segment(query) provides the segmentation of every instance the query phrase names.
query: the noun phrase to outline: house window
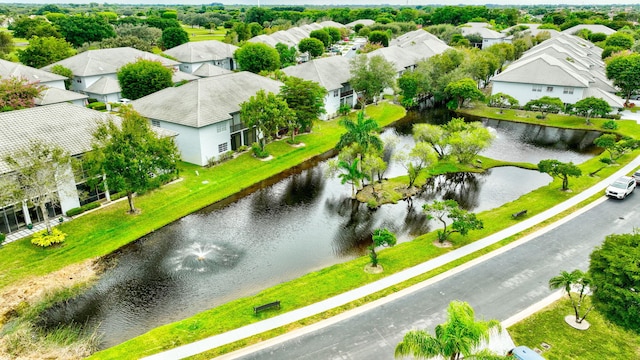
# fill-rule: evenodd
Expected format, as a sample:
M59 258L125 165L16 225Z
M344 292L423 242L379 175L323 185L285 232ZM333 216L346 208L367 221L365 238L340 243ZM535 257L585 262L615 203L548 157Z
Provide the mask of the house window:
M546 92L553 92L553 88L552 86L548 86L546 89Z
M566 88L566 86L563 91L563 94L573 94L574 92L574 88L570 87Z
M226 131L226 123L218 123L217 126L217 131L218 133Z
M334 97L340 96L339 95L339 90L334 90Z
M542 86L538 85L533 85L532 90L534 92L542 92Z
M82 83L82 80L80 79L76 79L77 84L78 83Z
M224 142L226 143L219 144L218 147L218 151L219 153L223 153L227 151L228 149L228 143Z
M155 127L160 127L160 123L159 120L153 120L152 118L151 123L151 125Z

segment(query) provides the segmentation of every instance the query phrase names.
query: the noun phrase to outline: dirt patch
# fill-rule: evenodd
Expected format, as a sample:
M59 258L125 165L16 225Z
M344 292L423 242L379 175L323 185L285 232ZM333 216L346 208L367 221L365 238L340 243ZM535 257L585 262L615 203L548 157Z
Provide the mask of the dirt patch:
M441 248L449 248L453 247L453 244L449 241L439 242L441 241L435 240L433 243L434 246Z

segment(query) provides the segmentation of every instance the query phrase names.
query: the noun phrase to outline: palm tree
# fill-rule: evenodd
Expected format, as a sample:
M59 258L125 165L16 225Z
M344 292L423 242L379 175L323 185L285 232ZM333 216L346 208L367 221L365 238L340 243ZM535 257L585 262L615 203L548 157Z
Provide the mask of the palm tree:
M359 187L360 181L364 178L369 178L367 174L362 173L359 169L359 159L354 159L353 162L341 161L338 162L338 168L344 171L337 176L341 179L341 184L349 183L352 187L352 198L356 198L356 187Z
M460 360L463 356L468 359L482 341L488 340L490 330L494 328L500 329L500 324L497 320L483 321L476 321L473 308L467 302L452 301L447 310L448 318L445 323L437 325L435 329L435 337L422 330L413 330L406 333L402 341L396 346L395 357L411 355L417 358L431 358L439 355L452 360Z
M581 306L586 298L591 292L590 286L591 282L587 274L578 269L577 269L572 272L562 271L559 275L554 277L549 280L549 289L558 289L563 288L569 297L574 310L576 323L582 323L586 317L593 308L593 305L587 309L584 316L580 317L579 312ZM578 285L578 295L575 299L571 294L573 285Z
M342 135L337 145L339 150L355 143L359 148L359 158L371 148L381 151L383 148L383 143L376 131L380 130L377 123L373 118L365 118L364 109L363 111L358 112L357 121L354 122L353 120L347 117L341 119L339 123L348 131Z

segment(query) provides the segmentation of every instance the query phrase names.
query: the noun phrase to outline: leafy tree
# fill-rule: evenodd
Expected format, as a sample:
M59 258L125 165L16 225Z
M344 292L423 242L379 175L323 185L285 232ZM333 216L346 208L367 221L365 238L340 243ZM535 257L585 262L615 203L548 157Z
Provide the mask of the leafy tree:
M73 179L69 154L59 146L48 144L40 140L31 140L29 145L14 152L3 159L14 172L18 188L14 195L13 201L30 200L41 210L48 235L52 233L46 204L59 201L59 191L62 185Z
M583 322L586 317L593 308L593 305L586 310L582 317L580 315L580 310L583 303L593 290L593 286L587 274L578 269L577 269L572 272L563 271L558 275L549 280L549 289L564 289L568 296L574 309L575 318L575 322L579 324ZM578 291L577 298L574 298L571 294L573 286L578 286Z
M592 299L596 309L614 323L640 333L640 268L637 263L640 256L640 234L637 230L629 234L613 234L606 237L603 244L591 253L588 273L595 288Z
M428 219L437 219L443 224L443 229L438 231L438 240L441 244L448 240L450 235L457 232L464 236L470 231L473 230L483 229L483 222L477 218L475 214L459 208L458 203L454 200L446 200L442 201L435 201L430 204L424 204L423 209L426 214ZM452 221L451 226L448 228L445 218L446 217Z
M354 90L362 97L363 106L368 102L378 99L379 95L385 88L389 88L395 86L395 81L396 71L391 63L379 55L370 57L370 58L365 55L359 55L352 59L350 66L352 76L349 82Z
M40 94L44 90L44 86L29 82L24 78L10 77L0 79L0 112L4 112L9 111L26 108L30 108L35 106L35 100Z
M448 134L444 127L430 124L415 124L413 127L413 136L416 142L424 142L430 145L436 153L439 159L445 158L448 154L446 151Z
M388 169L388 164L384 160L379 152L369 152L365 154L361 163L362 171L365 173L367 173L372 184L372 192L376 195L376 191L374 182L376 177L378 182L382 181L384 173Z
M155 185L154 177L158 174L171 174L177 172L177 164L180 159L180 154L172 138L168 137L160 137L152 131L147 119L128 106L122 106L120 113L122 120L118 125L113 119L100 123L93 134L92 151L85 155L89 171L92 175L99 176L105 175L109 188L126 192L131 214L139 212L134 205L133 195L137 192L148 190Z
M378 256L375 250L376 247L391 247L395 245L397 240L395 235L386 228L377 229L373 232L372 239L372 244L366 248L370 251L371 267L378 267Z
M9 25L8 29L13 31L13 37L29 39L34 36L44 37L49 36L58 37L58 38L62 37L56 28L44 18L38 17L32 18L24 16L26 17L20 17L16 19Z
M541 118L546 118L546 116L549 112L556 113L562 110L564 105L561 99L556 97L543 96L542 98L532 100L526 103L524 107L526 110L535 111L541 111Z
M140 59L134 63L130 63L123 66L118 70L117 75L123 97L135 100L173 85L172 78L172 71L168 68L158 61Z
M289 47L285 44L281 43L276 43L275 48L279 55L282 69L283 68L297 64L297 50L294 46Z
M598 33L594 33L590 34L588 40L594 43L605 41L607 39L607 35L603 33L599 32Z
M55 21L55 24L64 38L74 46L78 47L87 42L101 41L104 39L116 36L113 26L108 23L109 22L102 17L98 16L87 16L76 15L72 16L65 16Z
M416 103L416 99L418 95L419 89L420 74L415 71L405 71L400 77L397 81L397 85L401 92L402 97L401 104L406 108L413 107Z
M370 148L380 152L383 148L383 144L377 132L379 131L379 127L377 123L374 119L365 117L364 109L357 113L357 120L355 121L347 117L342 118L339 122L346 130L345 134L342 134L336 147L340 150L348 146L353 145L357 145L357 153L361 155L367 153Z
M418 358L431 358L441 356L446 359L457 360L472 357L474 350L484 341L488 341L490 329L501 329L499 322L495 320L485 321L476 321L473 308L468 303L459 301L452 301L447 309L448 317L446 322L436 326L434 336L422 330L413 330L406 333L402 341L396 346L395 353L396 358L409 355Z
M298 45L299 52L303 53L308 52L311 57L314 58L320 56L324 53L325 46L321 41L315 38L303 38Z
M378 43L382 45L384 47L388 47L389 43L389 36L387 32L383 31L373 31L369 34L368 39L368 41L372 43Z
M486 149L490 146L493 139L494 138L490 131L479 122L471 122L469 123L464 123L461 129L450 133L447 140L452 155L456 156L459 162L465 164L469 164L481 151Z
M465 66L474 79L485 88L489 83L491 77L499 70L501 65L497 56L488 51L481 51L476 48L471 50L467 60L465 62Z
M129 47L137 49L142 51L151 52L153 51L153 45L137 37L133 36L119 36L114 38L109 38L99 42L97 46L101 49L112 48L125 47Z
M586 117L586 124L590 126L590 119L592 116L603 117L611 111L611 108L608 103L604 100L599 98L593 97L588 97L578 101L573 107L575 112L579 115Z
M157 28L163 30L167 28L174 27L180 27L180 23L175 19L167 19L156 16L150 16L145 19L144 20L144 24L148 25L148 26Z
M319 115L325 112L324 105L324 98L326 94L326 89L322 87L316 82L291 76L286 78L280 92L280 96L285 100L289 108L294 112L293 123L289 130L293 141L295 133L302 129L309 132L313 126L313 122L317 119Z
M189 42L189 35L185 30L180 27L172 27L163 29L161 39L162 47L165 49L169 49L180 45Z
M115 27L115 31L118 37L126 38L127 37L134 37L144 42L152 45L156 45L160 41L162 34L162 30L157 28L142 24L122 24Z
M469 78L464 78L457 81L453 82L446 86L445 91L449 96L453 97L456 101L455 105L455 109L462 107L465 101L470 100L480 100L484 98L483 94L478 88L476 83L473 79Z
M606 74L607 78L612 80L614 85L620 89L627 103L628 103L630 97L635 90L640 88L640 54L636 53L620 53L609 58L606 62Z
M622 49L630 49L633 45L635 41L632 35L621 32L617 32L608 36L605 42L605 47L614 47Z
M239 67L243 70L255 73L259 73L264 70L269 71L274 71L280 68L280 61L278 51L263 43L247 43L235 51L234 56L238 63Z
M352 193L351 197L354 198L356 197L356 189L360 187L360 181L365 178L368 178L368 176L360 170L359 161L361 161L357 158L350 162L344 161L339 161L337 165L342 172L337 176L341 179L341 184L349 183L351 185Z
M7 31L0 31L0 58L7 59L7 56L13 51L15 47L13 41L13 36Z
M489 106L496 107L500 107L500 113L503 113L503 109L507 107L511 107L518 106L519 103L517 99L507 94L501 92L490 96L489 99Z
M58 64L53 66L50 71L55 74L63 76L68 78L64 80L65 88L67 90L71 89L71 85L73 80L73 74L72 70L63 66Z
M571 162L565 163L552 159L545 160L541 160L538 164L538 168L539 172L543 173L547 173L553 177L556 177L562 180L562 191L568 190L569 182L569 177L580 177L582 174L581 169L575 165Z
M37 68L40 68L45 66L72 56L74 52L70 44L63 39L52 37L34 37L29 40L29 44L25 49L17 51L17 56L21 63L25 65Z
M639 145L639 141L631 138L625 138L618 140L616 134L604 134L594 140L594 144L599 147L603 148L609 152L609 159L613 162L617 159L623 154L629 150L637 148Z
M340 41L343 37L341 32L339 28L333 27L326 27L322 29L330 36L330 40L331 44L334 44Z
M431 166L437 162L438 156L430 145L425 142L417 142L412 150L407 154L401 151L396 153L394 156L397 161L407 170L409 179L408 188L413 187L417 178L423 170Z
M323 29L318 29L320 30L315 30L310 32L309 35L310 38L314 38L320 40L323 44L325 48L330 46L331 44L331 36Z
M277 132L279 128L285 126L291 122L295 114L288 106L285 100L271 92L267 94L262 88L253 96L249 100L242 103L240 114L242 120L247 126L251 127L255 126L259 132L259 142L261 150L265 151L266 140L271 138L271 135Z

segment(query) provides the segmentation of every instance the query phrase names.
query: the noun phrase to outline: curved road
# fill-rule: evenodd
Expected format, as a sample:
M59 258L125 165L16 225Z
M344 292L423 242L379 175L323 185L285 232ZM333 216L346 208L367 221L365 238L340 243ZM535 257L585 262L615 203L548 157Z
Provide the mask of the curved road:
M391 301L364 311L355 311L353 315L333 324L296 337L289 335L292 339L264 348L259 344L252 349L261 348L250 353L250 348L221 357L227 359L235 358L244 359L393 359L393 350L405 332L412 329L426 329L431 332L436 325L443 322L447 305L452 300L467 301L476 311L476 316L502 321L536 303L552 293L547 286L548 279L556 275L562 270L587 269L590 253L611 233L629 233L640 224L640 211L635 209L640 202L640 191L621 201L603 198L598 205L537 237L463 270L454 270L450 276Z

